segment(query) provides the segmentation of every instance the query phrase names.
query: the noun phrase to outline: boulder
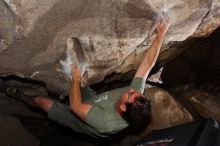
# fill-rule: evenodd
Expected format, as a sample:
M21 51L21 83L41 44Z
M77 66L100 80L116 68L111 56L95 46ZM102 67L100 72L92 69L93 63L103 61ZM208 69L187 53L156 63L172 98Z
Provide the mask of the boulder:
M164 12L170 17L171 25L164 42L158 64L160 66L162 62L166 62L172 58L174 58L179 50L173 47L180 42L193 37L201 37L209 34L219 27L220 22L219 13L220 4L219 0L198 0L190 1L186 0L176 1L170 1L156 0L152 1L142 0L95 0L91 1L83 0L76 0L72 1L66 0L31 0L0 0L0 11L5 12L0 14L1 23L0 30L0 38L1 42L0 47L0 72L1 76L15 75L21 77L34 79L46 83L48 89L61 94L68 94L70 83L64 79L63 75L57 72L57 67L60 65L58 60L63 60L66 56L66 41L73 36L78 38L82 46L84 65L85 70L83 77L85 80L85 85L89 85L103 80L106 75L113 73L124 73L131 70L136 70L142 58L144 53L150 45L156 34L151 35L155 27L155 18Z
M214 87L212 84L203 83L205 84L200 85L200 86L193 84L188 84L180 86L175 87L169 90L170 93L178 99L184 106L194 117L195 118L199 119L203 117L204 118L211 118L217 120L219 123L220 115L220 107L219 88ZM211 90L207 88L212 87L212 90ZM203 88L206 87L206 89ZM217 92L215 91L216 89L217 91Z
M195 39L189 43L185 45L185 52L184 52L178 57L165 65L161 74L161 79L167 86L172 87L178 86L184 84L188 84L193 82L197 84L197 86L200 86L205 84L203 83L209 82L214 85L217 86L220 80L219 76L220 70L218 69L220 64L220 59L219 61L220 56L219 45L220 38L219 37L220 33L220 29L218 29L208 37ZM205 88L209 88L211 87L207 87L207 83ZM201 90L204 91L206 90Z
M185 96L185 99L189 101L195 108L196 110L202 117L207 118L212 118L220 122L220 99L215 96L212 95L207 93L203 92L196 90L198 91L194 90L196 91L192 91Z
M160 88L156 87L146 87L145 90L144 95L148 97L151 101L152 109L152 121L144 133L146 134L147 133L153 130L157 130L166 128L174 126L181 124L190 122L194 120L192 116L187 110L187 109L182 106L177 100L166 91Z

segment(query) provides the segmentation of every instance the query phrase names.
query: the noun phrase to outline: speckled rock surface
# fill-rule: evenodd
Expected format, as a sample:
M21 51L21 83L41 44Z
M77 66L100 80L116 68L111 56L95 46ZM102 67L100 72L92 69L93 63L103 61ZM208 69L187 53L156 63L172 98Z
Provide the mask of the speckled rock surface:
M157 130L175 126L178 125L190 122L192 122L194 119L187 109L186 108L182 106L182 104L177 101L175 97L174 97L166 91L160 88L156 87L147 87L146 89L145 87L145 91L144 95L148 97L151 101L152 111L152 121L148 128L145 130L145 134L144 135L152 130Z
M85 69L83 76L87 85L103 80L105 76L114 72L123 73L136 69L142 58L143 53L151 43L155 35L148 37L154 25L154 18L165 10L171 19L171 26L168 32L163 45L159 62L169 60L178 54L178 48L170 46L171 43L174 46L180 42L186 40L191 37L199 37L212 33L220 24L219 19L220 4L219 0L197 0L191 1L183 0L179 1L163 0L156 0L152 1L142 0L95 0L91 1L83 0L76 0L72 1L66 0L31 0L0 0L1 21L0 26L0 75L5 76L13 74L21 77L30 78L41 81L47 84L47 88L58 93L67 94L69 89L69 82L64 79L63 75L56 71L59 66L59 60L64 59L66 55L66 42L68 38L77 37L82 45L83 58L84 62L83 65Z

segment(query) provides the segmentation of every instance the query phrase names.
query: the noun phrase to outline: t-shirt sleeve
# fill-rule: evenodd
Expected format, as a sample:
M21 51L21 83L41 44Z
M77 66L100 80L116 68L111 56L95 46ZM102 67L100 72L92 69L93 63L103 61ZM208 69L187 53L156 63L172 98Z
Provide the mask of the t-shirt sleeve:
M146 82L144 78L139 77L135 77L135 79L134 77L129 87L134 89L143 94L144 93L145 83Z
M116 133L120 131L129 125L119 116L115 116L113 113L109 112L101 107L96 105L94 105L90 110L86 117L86 123L93 127L94 128L100 133L112 134Z

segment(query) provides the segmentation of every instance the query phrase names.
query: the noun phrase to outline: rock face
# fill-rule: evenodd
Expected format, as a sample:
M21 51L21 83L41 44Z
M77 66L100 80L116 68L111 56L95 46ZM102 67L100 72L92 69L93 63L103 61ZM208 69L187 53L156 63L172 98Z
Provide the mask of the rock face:
M210 87L207 87L207 83L208 84L212 83L214 85L219 85L220 80L219 76L220 70L219 71L220 63L220 59L219 61L220 55L219 47L220 37L220 29L218 29L212 34L206 38L198 38L193 41L186 47L186 51L183 53L176 59L171 62L165 66L162 72L161 77L163 82L168 86L172 87L177 85L188 84L194 82L196 82L198 87L203 85L206 86L206 87L202 87L203 92L204 91L209 92ZM219 92L220 90L216 91Z
M48 89L55 91L59 93L68 94L69 82L55 70L59 65L59 60L64 59L66 55L66 42L68 38L74 37L78 38L82 46L84 65L85 71L83 75L86 85L101 81L107 75L114 72L124 73L128 71L136 69L142 57L143 52L147 50L155 35L150 36L151 31L155 24L153 19L164 11L171 17L171 26L167 34L164 45L161 51L161 56L158 62L169 60L175 56L176 49L169 44L176 45L179 41L183 41L190 37L199 37L212 33L220 24L220 4L219 0L198 0L190 1L186 0L176 1L153 0L155 1L139 0L95 0L91 1L83 0L76 0L72 1L66 0L31 0L0 0L0 20L1 18L0 27L0 72L1 76L13 75L42 81L47 84Z
M202 114L200 115L206 118L212 118L220 122L220 100L216 97L210 94L203 92L195 91L193 91L185 97L186 99L187 100L194 106L198 113Z
M194 120L190 113L177 101L176 101L174 97L172 96L166 91L162 89L155 87L151 87L149 88L145 88L145 92L144 95L148 97L151 101L152 109L152 121L148 128L147 128L145 132L147 133L152 130L157 130L174 126L185 123L191 122Z
M206 89L206 92L200 88L200 90L198 90L198 86L196 86L192 84L186 84L188 85L178 86L171 89L170 88L170 93L178 99L188 110L194 117L199 119L199 118L203 117L204 118L210 118L214 119L219 122L220 122L220 99L218 95L215 95L215 93L213 89L211 93L206 93L208 92Z

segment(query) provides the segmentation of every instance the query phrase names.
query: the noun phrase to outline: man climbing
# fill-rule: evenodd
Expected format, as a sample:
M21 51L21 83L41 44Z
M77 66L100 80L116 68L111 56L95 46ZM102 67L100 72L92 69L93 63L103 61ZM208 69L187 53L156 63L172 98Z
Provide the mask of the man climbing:
M136 132L143 130L150 123L151 117L151 110L150 101L145 97L143 95L145 84L147 77L150 71L154 65L158 56L164 38L169 26L169 21L167 17L157 21L157 26L156 28L158 33L150 48L147 51L130 85L130 86L109 91L96 95L92 94L91 90L87 88L81 90L80 79L81 81L80 71L77 65L72 65L72 80L71 87L69 95L70 105L66 105L45 97L34 97L34 103L36 104L48 113L48 117L53 120L63 125L67 126L71 128L76 132L85 133L95 136L102 137L107 137L111 135L119 132L129 126Z

